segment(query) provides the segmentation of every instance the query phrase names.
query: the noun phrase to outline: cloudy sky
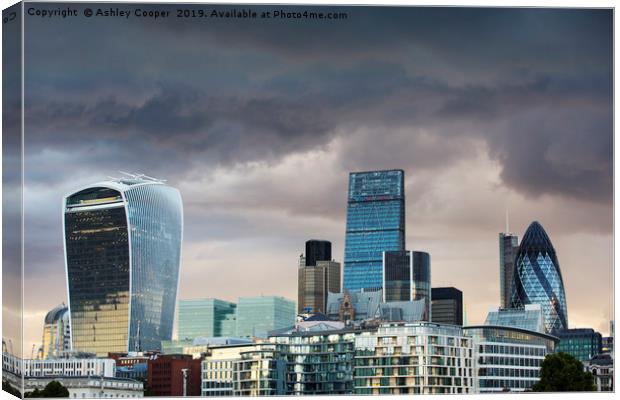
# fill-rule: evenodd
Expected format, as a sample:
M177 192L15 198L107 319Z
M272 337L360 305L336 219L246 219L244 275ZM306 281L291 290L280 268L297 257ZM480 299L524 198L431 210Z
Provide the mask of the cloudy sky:
M76 18L69 19L26 17L26 127L25 156L26 267L25 348L40 342L44 313L66 299L61 226L61 197L79 186L117 175L119 170L138 172L165 179L181 191L185 212L185 229L179 298L212 297L234 300L241 295L280 295L296 300L296 262L307 238L332 240L336 260L343 259L347 180L349 171L395 168L405 169L407 248L431 253L433 286L455 286L464 292L468 323L482 323L489 307L499 303L498 233L503 230L508 209L511 231L521 236L531 221L540 220L555 245L565 283L570 327L592 327L606 334L613 314L612 211L612 11L604 10L409 8L332 8L349 14L345 21L176 19L173 5L170 19Z

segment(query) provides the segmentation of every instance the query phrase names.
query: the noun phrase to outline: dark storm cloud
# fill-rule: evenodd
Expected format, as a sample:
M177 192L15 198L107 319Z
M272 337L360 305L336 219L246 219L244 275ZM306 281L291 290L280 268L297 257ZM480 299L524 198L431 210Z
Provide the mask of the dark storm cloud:
M71 20L27 18L26 40L26 264L32 293L27 309L40 311L63 301L64 279L60 198L78 187L124 170L165 178L182 191L185 210L184 261L180 295L213 293L230 278L236 280L249 263L238 249L245 249L261 273L246 282L274 294L294 293L294 260L306 238L320 236L333 241L341 255L348 171L401 167L407 172L408 243L428 247L434 258L434 276L444 280L455 271L477 271L457 283L484 309L495 300L480 296L479 283L466 280L496 270L496 234L510 198L514 222L521 231L531 219L543 219L566 254L575 247L565 237L581 234L601 249L590 261L604 277L608 270L607 241L612 229L612 11L606 10L493 9L341 7L328 10L349 12L349 18L341 21L256 21L171 19L158 21L99 18ZM575 254L561 258L565 270L578 271L583 262ZM213 269L223 284L204 286L204 268ZM575 278L575 293L593 293ZM270 274L293 279L260 280ZM256 6L260 9L291 8Z

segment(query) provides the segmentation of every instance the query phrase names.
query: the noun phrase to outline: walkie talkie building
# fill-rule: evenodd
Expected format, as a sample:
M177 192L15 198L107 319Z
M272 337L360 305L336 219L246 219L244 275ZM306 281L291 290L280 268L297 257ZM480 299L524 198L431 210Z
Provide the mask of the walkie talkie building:
M91 352L103 357L109 352L119 352L160 349L161 340L171 340L179 275L183 226L183 208L179 191L158 180L141 175L129 175L129 177L102 182L85 187L66 196L63 201L63 222L67 284L73 350Z

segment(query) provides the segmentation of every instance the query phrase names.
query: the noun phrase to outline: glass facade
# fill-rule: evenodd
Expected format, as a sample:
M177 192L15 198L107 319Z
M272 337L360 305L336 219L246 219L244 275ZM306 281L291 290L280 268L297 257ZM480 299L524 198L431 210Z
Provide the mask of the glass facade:
M349 180L347 218L345 244L344 267L343 290L356 291L361 289L370 290L379 290L382 286L382 255L384 251L403 251L405 245L404 170L390 170L380 171L350 173Z
M178 311L178 337L181 339L192 339L198 337L212 337L233 336L236 334L234 324L227 323L231 318L235 320L236 304L218 299L190 299L186 300L179 300Z
M323 240L310 240L305 243L305 266L316 266L317 261L332 261L331 248L331 242Z
M295 333L288 335L270 337L269 342L275 344L278 351L286 361L285 389L287 395L351 394L353 390L353 365L355 333L316 332L318 333Z
M430 255L424 252L398 251L388 251L384 252L383 265L383 285L384 301L388 302L403 301L411 301L422 300L426 302L424 317L425 320L429 320L430 314L430 299L431 295L430 272Z
M552 332L568 328L567 310L565 293L559 264L554 247L544 229L538 222L534 220L526 231L516 257L511 299L511 307L520 308L527 304L540 304L543 310L546 332Z
M510 233L499 233L499 240L500 262L500 303L502 308L510 308L510 300L513 277L515 257L518 250L518 237Z
M432 288L431 293L431 321L436 323L456 325L463 325L463 295L461 291L452 287L444 287L440 288Z
M103 182L65 197L64 221L66 266L73 349L103 356L110 352L122 352L130 350L155 350L160 348L161 340L171 339L180 263L183 220L181 197L178 191L157 181L136 178Z
M553 352L558 341L556 337L546 334L517 328L494 326L472 326L463 328L465 334L473 337L477 370L478 387L480 392L527 391L539 380L540 367L546 355Z
M241 337L266 337L268 332L273 330L293 326L296 316L296 309L295 302L282 297L272 296L259 296L257 297L240 297L237 306L237 331L236 336Z
M590 328L580 328L576 329L569 329L555 332L554 334L561 340L557 348L557 352L564 352L569 354L581 361L584 365L588 365L591 358L601 353L602 351L602 335Z
M485 325L491 325L512 327L524 329L532 331L544 333L545 329L544 320L541 306L537 304L533 304L529 305L526 305L524 309L515 309L511 308L505 309L490 310L485 321Z

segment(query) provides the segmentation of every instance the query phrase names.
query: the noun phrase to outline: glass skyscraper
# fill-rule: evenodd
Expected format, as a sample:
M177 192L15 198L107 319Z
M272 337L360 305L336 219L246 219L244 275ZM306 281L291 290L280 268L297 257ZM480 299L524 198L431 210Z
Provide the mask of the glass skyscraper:
M189 299L185 300L179 300L178 313L178 339L193 339L197 337L221 337L234 336L236 328L235 320L236 304L222 300L216 299Z
M383 299L385 302L412 301L423 300L425 305L423 320L430 320L431 294L431 281L430 256L427 252L411 251L385 251L383 261Z
M555 250L546 232L539 222L535 221L530 224L524 235L515 259L515 266L512 289L511 302L511 307L520 308L527 304L538 304L542 306L545 323L545 328L548 333L568 328L567 310L565 293L559 264Z
M183 208L179 191L152 178L133 175L129 177L93 184L66 196L63 201L65 260L73 350L91 352L103 357L109 352L160 349L161 340L170 340L172 333L180 264L183 223Z
M405 251L405 213L404 170L388 170L386 171L356 172L350 174L349 180L347 216L344 263L343 289L348 291L369 290L380 290L382 286L382 259L384 251Z
M500 303L502 308L509 308L510 306L511 291L513 279L515 257L519 247L518 242L518 237L510 233L499 233L499 240L500 262Z

